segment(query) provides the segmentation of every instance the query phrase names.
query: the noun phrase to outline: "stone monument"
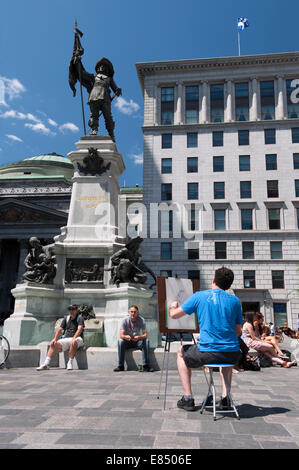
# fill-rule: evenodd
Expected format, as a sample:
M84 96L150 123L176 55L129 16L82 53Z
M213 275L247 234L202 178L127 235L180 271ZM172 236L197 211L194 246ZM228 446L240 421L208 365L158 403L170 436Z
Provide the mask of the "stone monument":
M122 93L114 81L114 69L112 63L104 57L98 60L95 67L96 75L86 72L81 62L81 57L84 52L80 42L82 35L75 22L75 34L74 47L69 69L69 83L74 95L76 94L76 81L80 82L84 130L86 135L82 91L83 85L89 94L88 102L91 112L89 122L91 134L83 137L76 144L76 149L68 154L74 168L73 185L67 226L61 228L61 234L54 239L54 243L46 247L42 247L37 240L31 240L31 251L27 258L26 272L22 283L18 285L11 291L15 298L15 311L5 323L4 332L12 346L35 345L51 339L57 320L66 314L68 305L72 303L92 306L95 316L86 321L85 343L97 347L105 346L116 347L119 336L120 322L127 313L130 305L137 304L142 315L146 318L151 346L155 347L158 343L158 332L153 291L145 284L147 272L155 278L154 273L145 266L136 250L130 249L137 242L131 242L121 237L118 230L119 190L118 179L125 168L123 160L115 145L114 124L111 112L111 101ZM109 135L97 135L99 123L100 111L103 115L106 129ZM110 98L110 88L114 93L114 97Z

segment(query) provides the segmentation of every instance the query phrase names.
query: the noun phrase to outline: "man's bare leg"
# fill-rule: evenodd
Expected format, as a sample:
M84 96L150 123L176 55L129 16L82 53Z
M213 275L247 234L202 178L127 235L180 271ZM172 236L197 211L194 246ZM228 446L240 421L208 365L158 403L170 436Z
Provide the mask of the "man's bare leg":
M177 365L180 378L184 394L184 395L188 396L186 395L192 396L191 383L191 377L192 373L191 369L187 367L183 358L181 347L178 349L177 356Z

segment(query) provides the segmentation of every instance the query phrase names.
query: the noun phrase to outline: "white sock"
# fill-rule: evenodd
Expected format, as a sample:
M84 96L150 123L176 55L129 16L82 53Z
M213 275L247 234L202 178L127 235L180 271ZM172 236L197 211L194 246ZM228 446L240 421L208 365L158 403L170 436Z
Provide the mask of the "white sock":
M49 366L51 362L51 358L47 356L45 361L44 365Z
M73 364L73 359L69 358L68 363Z

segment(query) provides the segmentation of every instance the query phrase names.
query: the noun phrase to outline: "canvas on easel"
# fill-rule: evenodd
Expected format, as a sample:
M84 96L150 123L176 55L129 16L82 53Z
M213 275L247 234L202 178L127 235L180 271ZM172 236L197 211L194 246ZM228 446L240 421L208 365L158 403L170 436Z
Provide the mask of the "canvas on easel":
M182 279L169 277L170 278L161 277L157 277L157 292L158 300L159 322L159 330L162 334L183 332L194 333L198 333L199 331L197 319L195 314L190 315L186 315L178 319L172 319L169 315L169 307L173 301L177 301L180 307L194 292L199 290L199 280Z

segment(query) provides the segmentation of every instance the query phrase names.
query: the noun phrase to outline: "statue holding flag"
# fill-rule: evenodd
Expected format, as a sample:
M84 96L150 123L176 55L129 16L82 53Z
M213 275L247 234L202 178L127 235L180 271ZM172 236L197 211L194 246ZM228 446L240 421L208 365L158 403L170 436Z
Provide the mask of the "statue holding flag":
M73 92L73 96L77 95L75 85L79 80L81 92L81 101L82 99L82 86L84 86L89 94L88 102L90 109L90 118L88 124L91 129L91 135L97 135L99 124L100 111L103 114L106 128L112 140L115 142L114 130L115 124L112 117L111 108L111 102L115 96L121 96L122 90L116 84L114 80L114 69L112 64L107 58L103 57L98 60L95 66L96 75L86 72L81 61L81 56L85 53L81 45L80 38L84 34L77 29L77 24L75 21L75 36L73 52L69 68L69 84ZM110 87L115 94L112 99L110 95ZM82 100L83 120L84 118L83 102Z

